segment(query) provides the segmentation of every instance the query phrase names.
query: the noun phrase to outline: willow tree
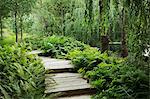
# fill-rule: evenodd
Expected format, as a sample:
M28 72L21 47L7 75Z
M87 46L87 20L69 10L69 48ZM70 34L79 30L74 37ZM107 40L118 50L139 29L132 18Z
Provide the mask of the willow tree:
M132 56L133 64L137 64L135 65L137 66L144 69L144 70L149 71L148 66L150 63L149 61L147 62L144 61L143 52L146 50L144 49L148 49L148 47L150 44L150 1L146 0L132 0L132 2L128 2L128 6L127 4L128 10L128 34L129 32L128 37L129 37L128 42L131 53L132 51Z
M91 41L89 40L92 40L88 38L91 37L92 33L93 35L93 30L92 26L93 22L93 0L85 0L86 7L85 14L85 21L88 25L88 29L87 27L88 31L87 38L87 43L89 43L90 45Z
M119 8L118 6L119 10L120 22L119 23L121 24L119 24L121 27L121 56L123 57L127 57L128 55L127 40L127 30L126 32L127 18L126 19L127 14L126 16L128 8L126 6L127 4L126 3L128 2L120 0L118 3L119 3Z
M147 50L149 50L150 40L150 1L148 0L133 0L125 4L129 4L127 5L128 11L128 30L127 28L128 34L128 41L129 49L131 53L130 52L130 57L128 59L128 65L133 66L140 69L144 71L147 76L147 80L148 78L150 83L150 73L149 75L150 67L149 69L150 63L150 59L146 60L145 61L145 56L144 58L143 54L147 48ZM144 87L142 86L143 90L146 87L147 91L143 91L140 94L140 96L144 96L145 98L143 99L149 99L150 97L150 84L146 83L147 86Z

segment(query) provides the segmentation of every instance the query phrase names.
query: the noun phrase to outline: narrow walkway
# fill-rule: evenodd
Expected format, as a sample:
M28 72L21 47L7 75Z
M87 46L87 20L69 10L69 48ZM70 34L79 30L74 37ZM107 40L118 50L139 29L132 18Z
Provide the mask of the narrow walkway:
M91 96L94 92L94 89L92 88L90 84L87 83L87 80L83 79L80 74L76 73L75 73L73 69L74 67L69 60L55 59L48 57L38 56L41 58L47 72L46 76L45 81L46 86L45 91L46 94L59 93L60 93L60 97L56 99L90 99L90 94ZM51 80L53 79L55 83L53 86ZM39 54L39 52L36 53L34 50L34 54Z

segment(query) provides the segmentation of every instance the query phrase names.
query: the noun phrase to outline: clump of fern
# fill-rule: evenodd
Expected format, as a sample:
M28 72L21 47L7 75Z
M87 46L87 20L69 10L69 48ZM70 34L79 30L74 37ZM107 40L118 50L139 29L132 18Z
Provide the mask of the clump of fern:
M0 98L13 99L42 99L42 98L44 95L44 77L45 71L44 67L41 63L41 60L37 57L34 55L30 55L26 54L26 50L24 46L20 45L15 45L11 47L9 46L0 47Z

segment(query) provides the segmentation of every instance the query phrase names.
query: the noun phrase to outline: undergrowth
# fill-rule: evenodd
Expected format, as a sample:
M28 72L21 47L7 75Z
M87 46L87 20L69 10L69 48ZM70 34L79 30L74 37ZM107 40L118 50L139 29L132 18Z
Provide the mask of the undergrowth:
M26 50L24 46L19 44L11 47L12 46L8 46L0 47L0 99L42 99L44 96L44 82L45 76L44 78L45 71L44 66L41 64L41 60L37 57L33 55L30 55L26 54Z
M88 79L91 85L93 85L93 87L97 89L97 93L94 97L93 95L93 99L148 99L148 95L149 95L148 91L149 87L149 82L148 75L145 74L144 71L141 70L136 68L136 67L131 64L127 63L127 59L124 59L116 57L114 54L109 55L108 53L99 53L101 52L94 48L89 48L82 51L78 50L75 50L69 53L68 53L67 57L71 59L73 64L75 65L76 70L77 70L82 74L84 78Z
M66 54L73 50L77 49L82 50L83 50L87 47L89 46L87 45L86 45L74 39L67 37L61 36L57 36L53 35L53 36L47 38L43 40L43 41L41 49L44 50L46 56L47 55L48 55L55 58L65 58Z

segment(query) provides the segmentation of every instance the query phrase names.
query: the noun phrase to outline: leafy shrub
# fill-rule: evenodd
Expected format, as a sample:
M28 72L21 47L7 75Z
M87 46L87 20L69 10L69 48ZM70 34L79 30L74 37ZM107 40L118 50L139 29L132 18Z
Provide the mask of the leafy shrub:
M37 36L33 35L29 35L31 36L26 37L24 40L27 48L34 50L40 49L42 46L42 41L46 38L44 37ZM30 47L32 48L29 48Z
M148 99L148 76L144 74L144 72L140 70L133 67L125 66L121 65L121 64L116 66L112 65L104 64L99 64L99 66L93 70L88 72L87 75L92 82L91 82L94 87L97 88L98 92L96 96L92 97L95 99Z
M101 54L100 50L99 52L98 49L90 47L88 47L88 48L82 51L78 50L75 50L69 53L68 53L67 57L71 59L73 64L75 64L75 68L78 70L80 69L81 71L81 69L85 71L86 72L90 70L93 70L94 68L95 67L102 62L109 64L113 63L116 64L121 62L122 60L116 57L111 57L106 53Z
M40 60L35 56L31 55L27 55L26 52L25 47L21 45L16 45L11 47L9 46L0 47L0 98L13 99L40 99L43 97L44 91L44 79L45 70L43 65L42 65Z
M125 59L118 58L113 55L111 55L111 56L106 53L101 54L97 49L88 47L90 48L88 48L82 51L78 50L75 50L69 53L68 53L67 57L71 59L77 70L79 70L79 72L83 74L83 76L87 78L93 86L94 87L97 89L97 94L92 98L97 99L149 99L147 98L148 92L148 76L142 71L129 64L124 64L124 61Z
M57 36L53 35L53 36L46 38L43 42L42 50L46 51L45 52L45 54L52 56L50 57L60 58L64 58L68 52L69 52L76 49L83 50L85 49L87 45L84 44L78 41L68 37L61 36Z

